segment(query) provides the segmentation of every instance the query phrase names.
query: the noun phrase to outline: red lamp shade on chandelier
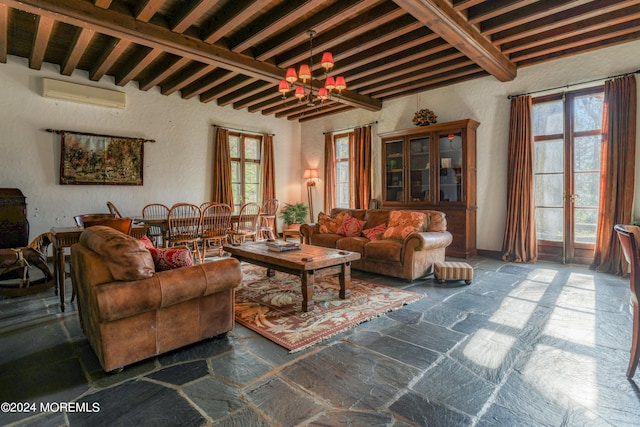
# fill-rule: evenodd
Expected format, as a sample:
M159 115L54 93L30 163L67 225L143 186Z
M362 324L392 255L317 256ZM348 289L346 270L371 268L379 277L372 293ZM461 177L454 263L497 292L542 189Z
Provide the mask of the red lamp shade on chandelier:
M314 98L319 99L321 103L328 99L333 91L340 93L347 87L344 76L331 77L333 76L327 76L323 87L318 89L315 95L312 82L313 78L313 58L312 41L317 32L310 30L307 33L310 38L310 53L309 64L301 64L297 73L295 68L288 68L284 79L279 82L278 90L284 99L291 90L294 90L294 95L301 103L306 101L308 106L314 106ZM334 66L333 55L329 52L324 52L320 63L326 75ZM306 82L309 81L308 92L305 89ZM302 80L302 84L298 83Z

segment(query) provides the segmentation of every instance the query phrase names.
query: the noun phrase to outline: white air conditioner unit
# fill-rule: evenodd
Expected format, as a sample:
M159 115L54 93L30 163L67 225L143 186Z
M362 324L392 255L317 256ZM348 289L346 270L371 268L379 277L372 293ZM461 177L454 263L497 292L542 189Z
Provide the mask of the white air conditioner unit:
M43 78L43 87L42 96L48 98L52 98L78 102L117 108L126 108L126 94L122 92L84 85L45 78Z

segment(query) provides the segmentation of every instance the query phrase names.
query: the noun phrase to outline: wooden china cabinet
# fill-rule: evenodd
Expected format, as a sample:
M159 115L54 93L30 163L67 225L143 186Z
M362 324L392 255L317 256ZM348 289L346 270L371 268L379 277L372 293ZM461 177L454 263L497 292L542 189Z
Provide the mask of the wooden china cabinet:
M476 130L480 123L471 119L435 124L427 126L378 134L382 140L382 207L390 209L430 209L446 212L448 230L453 234L453 242L447 249L447 256L466 258L477 255L476 240Z

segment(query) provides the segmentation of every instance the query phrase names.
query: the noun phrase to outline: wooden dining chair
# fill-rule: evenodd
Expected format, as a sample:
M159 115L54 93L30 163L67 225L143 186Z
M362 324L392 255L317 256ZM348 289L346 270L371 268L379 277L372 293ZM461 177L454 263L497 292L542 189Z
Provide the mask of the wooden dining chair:
M202 262L199 246L200 231L201 225L201 212L199 206L187 203L177 203L170 208L168 214L168 246L184 245L190 248L195 261Z
M263 203L262 207L261 207L259 223L258 234L259 239L264 239L275 240L276 236L276 215L279 205L278 199L269 199Z
M201 231L202 257L203 259L210 255L215 254L222 257L223 253L223 246L227 241L229 231L231 227L231 207L226 204L208 204L202 212L202 226Z
M166 205L158 203L152 203L154 204L149 204L143 207L142 212L142 217L143 221L147 226L147 235L152 241L156 247L160 247L160 242L164 248L168 243L168 217L169 209Z
M632 340L628 367L626 375L629 379L634 376L640 357L640 307L638 303L640 292L640 227L628 225L617 224L613 227L617 234L621 244L625 258L630 265L630 278L631 300L633 315L633 321Z
M89 214L83 214L74 216L75 223L79 227L83 226L84 221L88 221L109 218L116 218L116 215L112 213L93 213Z
M257 236L258 232L257 228L258 224L258 219L260 215L260 205L250 201L242 206L238 217L238 221L235 228L232 228L229 234L230 240L232 244L239 244L243 243L248 239L255 241L257 241Z
M109 201L106 202L106 203L110 213L115 214L117 218L122 218L123 216L113 203Z
M125 234L129 235L131 231L132 223L132 218L101 218L99 219L87 219L83 221L83 226L86 228L98 225L107 226L117 230Z

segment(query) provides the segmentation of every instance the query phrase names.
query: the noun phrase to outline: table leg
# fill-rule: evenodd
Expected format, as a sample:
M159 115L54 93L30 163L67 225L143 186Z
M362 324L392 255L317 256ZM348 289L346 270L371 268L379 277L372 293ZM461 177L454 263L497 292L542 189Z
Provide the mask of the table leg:
M350 297L350 284L351 280L350 267L350 262L348 262L343 264L339 277L340 287L339 296L342 300Z
M57 273L56 278L57 282L56 285L56 289L60 297L60 303L61 311L64 312L65 310L65 270L64 251L64 247L56 247L56 260L54 265L54 269Z
M301 278L301 291L303 299L302 304L302 311L307 312L313 309L314 305L313 297L314 289L314 271L303 271Z
M267 268L267 277L273 277L275 274L275 270L270 268Z

